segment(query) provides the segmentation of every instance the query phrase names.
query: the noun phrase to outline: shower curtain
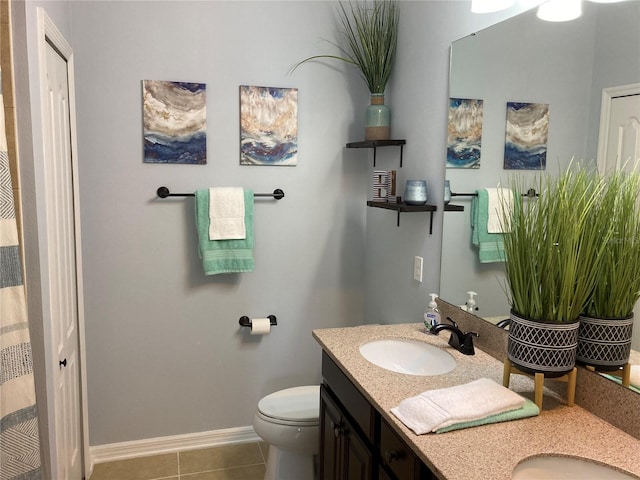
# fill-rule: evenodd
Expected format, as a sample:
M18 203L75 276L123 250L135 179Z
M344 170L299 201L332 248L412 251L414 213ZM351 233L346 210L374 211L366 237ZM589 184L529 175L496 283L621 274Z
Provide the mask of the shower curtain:
M40 449L31 347L28 326L13 196L6 141L4 115L4 102L0 93L0 158L0 480L41 480Z

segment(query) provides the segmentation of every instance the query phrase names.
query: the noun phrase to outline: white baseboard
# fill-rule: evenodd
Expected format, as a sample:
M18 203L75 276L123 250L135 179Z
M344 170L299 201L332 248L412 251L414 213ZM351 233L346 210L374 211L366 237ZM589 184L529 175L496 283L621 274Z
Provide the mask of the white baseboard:
M94 464L153 455L226 445L262 441L251 426L234 428L180 435L147 439L94 446L90 446L91 463Z

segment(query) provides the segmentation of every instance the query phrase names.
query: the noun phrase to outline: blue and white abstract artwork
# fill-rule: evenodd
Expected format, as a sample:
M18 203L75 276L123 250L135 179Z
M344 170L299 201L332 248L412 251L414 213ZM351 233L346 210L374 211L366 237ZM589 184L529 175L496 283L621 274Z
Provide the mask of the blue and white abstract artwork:
M143 87L144 163L180 164L194 164L203 165L207 163L206 144L206 84L197 83L144 80Z
M507 102L506 134L504 160L504 169L533 170L544 170L546 166L547 147L549 120L549 104Z
M483 100L473 99L450 98L449 103L447 147L447 168L462 168L475 169L480 168L483 115Z
M297 163L297 110L298 88L279 88L252 86L240 86L240 140L241 144L240 165L295 166Z

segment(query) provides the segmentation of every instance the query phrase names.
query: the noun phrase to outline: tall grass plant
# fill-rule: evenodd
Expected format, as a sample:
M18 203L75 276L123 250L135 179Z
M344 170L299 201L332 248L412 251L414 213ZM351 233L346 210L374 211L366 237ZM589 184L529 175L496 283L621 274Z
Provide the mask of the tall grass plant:
M310 56L293 66L292 72L306 62L321 59L330 59L342 61L357 67L371 94L383 94L391 75L396 53L399 19L399 6L397 0L374 0L370 2L360 1L349 2L347 7L344 2L339 2L338 13L342 28L345 46L330 41L340 52L339 56L327 54Z
M640 294L640 173L629 173L621 170L607 174L602 195L595 209L595 216L602 217L603 221L608 223L611 235L602 254L602 258L597 272L595 287L585 310L586 315L597 318L625 318L631 315Z
M589 171L582 167L572 164L556 178L546 174L538 179L539 198L515 202L513 210L503 209L503 224L509 226L510 233L504 234L505 264L509 300L514 313L528 319L542 322L563 323L576 321L586 305L595 286L597 273L611 233L608 223L602 218L592 215L604 190L604 183L597 173ZM512 184L513 193L519 198L529 189L522 179L513 179Z

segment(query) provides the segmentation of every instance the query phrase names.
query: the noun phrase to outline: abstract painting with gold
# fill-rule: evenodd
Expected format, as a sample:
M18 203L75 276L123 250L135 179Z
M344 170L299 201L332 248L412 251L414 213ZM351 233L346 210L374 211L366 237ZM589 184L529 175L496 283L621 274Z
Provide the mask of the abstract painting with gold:
M504 169L533 170L544 170L546 166L547 146L549 122L549 104L508 102L507 106L505 147L504 160Z
M480 167L483 114L483 100L477 99L470 99L450 98L449 103L447 149L447 168L459 168L476 169Z
M206 120L206 85L201 83L143 80L143 87L144 163L182 164L197 164L202 165L207 163Z
M294 166L297 164L297 110L298 88L281 88L250 86L240 86L240 165Z

